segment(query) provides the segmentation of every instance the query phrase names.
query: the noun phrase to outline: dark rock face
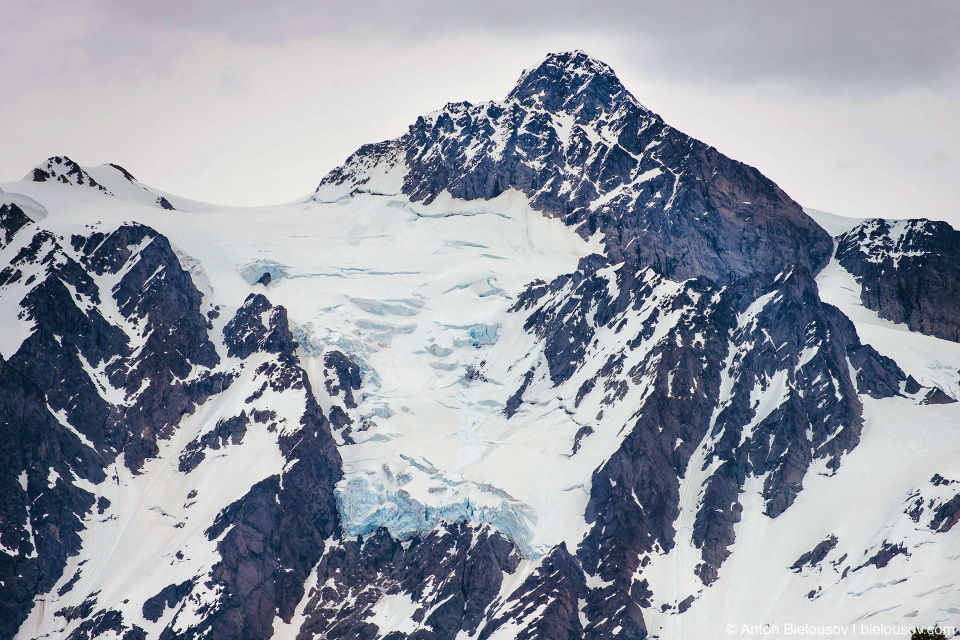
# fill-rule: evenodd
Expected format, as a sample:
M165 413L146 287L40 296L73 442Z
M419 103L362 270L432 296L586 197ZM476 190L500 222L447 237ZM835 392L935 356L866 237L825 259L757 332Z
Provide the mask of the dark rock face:
M68 640L92 640L102 636L111 631L119 635L123 630L123 617L121 612L113 610L101 610L91 617L87 618L68 636Z
M246 359L256 352L276 355L275 361L256 368L257 375L276 391L302 390L306 405L297 428L279 432L278 442L284 458L290 462L281 474L271 476L254 485L245 496L222 511L207 533L210 540L216 540L221 560L212 568L212 584L221 588L221 598L205 612L204 620L176 637L246 638L253 639L271 637L275 616L288 623L304 594L304 582L325 551L325 542L340 529L333 489L342 476L341 461L331 434L329 423L317 404L305 372L301 369L283 307L273 307L263 295L251 295L223 331L231 355ZM218 444L242 431L249 420L244 416L222 422L212 433L209 443L200 442L199 446ZM272 416L254 411L254 421L268 421ZM165 637L175 637L172 626L164 633Z
M943 533L950 531L960 519L960 493L949 500L935 507L932 519L929 524L930 529Z
M282 307L273 307L264 295L258 294L251 294L237 313L224 328L224 337L229 356L245 359L257 351L279 355L284 362L289 364L297 361L295 353L296 346L287 321L286 310ZM263 324L260 316L265 313L269 313L268 324Z
M504 612L489 621L478 636L479 640L485 640L505 624L514 624L522 630L515 636L518 640L546 638L561 640L578 640L584 637L584 628L579 616L580 604L587 596L588 592L583 571L577 559L568 552L565 545L561 544L548 554L534 573L530 575L499 609Z
M771 282L763 276L747 279L729 288L725 293L741 318L732 338L736 349L729 373L733 383L732 398L717 416L716 429L723 430L727 445L732 451L744 437L743 429L750 424L753 431L746 435L751 441L772 443L748 454L750 466L761 473L773 466L788 469L805 469L811 459L829 458L828 468L835 469L839 464L839 456L855 447L859 440L862 407L857 396L858 392L877 398L896 396L905 376L893 361L879 354L870 345L862 345L852 323L837 309L820 301L815 283L810 274L801 268L792 268ZM779 515L792 501L799 489L798 478L788 479L789 473L771 477L764 489L769 516ZM775 391L769 383L777 378L778 372L783 372L783 403L760 422L749 402L750 391L760 385ZM813 431L805 451L790 451L787 442L800 437L800 432L789 433L791 429L806 430L809 425ZM857 372L856 379L850 379L850 368Z
M402 192L415 201L430 202L444 191L466 200L494 198L512 187L528 196L533 207L576 227L584 237L601 230L610 261L652 267L667 277L681 279L702 276L724 283L757 271L776 273L795 262L816 273L829 259L833 247L829 235L802 211L784 192L757 171L666 125L660 117L646 109L625 89L608 66L580 52L551 54L539 67L525 73L503 103L449 103L438 115L419 119L402 138L360 148L344 165L326 176L318 189L339 184L354 192L364 192L370 179L397 165L404 167Z
M914 523L920 523L921 519L925 513L929 516L926 526L932 531L943 533L950 531L960 520L960 493L955 493L956 489L929 493L929 487L924 487L923 489L916 491L908 498L905 512ZM935 474L929 482L934 487L950 487L957 484L957 480L948 480L939 474Z
M362 379L360 367L341 352L335 350L324 353L324 363L325 389L331 397L341 397L347 410L357 406L353 395L354 391L359 390L362 383Z
M264 479L222 512L207 531L220 556L202 587L218 594L214 601L203 606L201 623L180 630L176 613L162 637L262 638L271 636L275 617L289 621L304 593L304 582L340 526L333 489L342 474L339 452L297 356L283 307L273 307L263 296L251 296L226 326L223 339L231 356L245 359L256 353L268 355L253 370L260 392L247 399L250 409L219 421L216 427L187 444L180 457L180 473L191 474L209 451L239 445L250 428L275 432L280 452L287 463L282 472ZM193 377L203 383L185 387L186 400L197 402L226 388L238 373L203 374L219 361L207 336L208 326L199 312L200 293L183 290L170 262L147 251L158 239L150 230L121 228L115 234L73 239L73 247L89 271L71 269L59 254L49 262L62 265L51 284L35 298L60 303L60 322L75 322L77 328L62 335L87 341L79 350L65 338L37 337L44 350L60 347L98 364L117 360L94 346L115 345L130 376L147 363L166 363L144 379L150 384L163 383L166 403L175 403L178 379ZM54 454L30 463L19 462L37 455L28 444L3 454L21 456L3 469L12 527L0 530L0 542L23 551L17 559L0 554L0 571L5 575L4 637L12 636L28 610L33 596L54 587L68 556L78 552L82 517L94 507L94 496L76 487L72 479L79 476L96 484L104 480L103 468L119 453L137 453L141 439L125 440L123 428L138 425L139 407L135 401L126 413L101 397L81 366L61 353L56 375L73 365L80 389L63 389L90 402L108 423L98 431L88 415L66 406L69 420L87 430L66 438L51 410L59 410L55 394L44 395L15 369L1 360L0 377L14 375L22 390L6 390L0 401L4 429L48 429L52 436L30 432L19 436ZM80 307L69 316L71 294L50 300L64 274L94 275L76 279L88 296L99 295L96 275L124 272L111 290L121 314L162 337L141 356L127 345L131 336L103 319L95 305L85 316ZM84 611L64 614L83 620L70 637L92 638L111 630L125 638L144 638L143 629L124 621L119 612L97 608L93 597ZM200 578L167 587L143 604L143 616L155 622L191 594ZM296 425L255 404L266 389L302 396L303 408ZM161 421L171 414L154 411L153 440L173 433ZM37 311L38 333L54 320ZM45 236L29 254L41 259L43 243L56 240ZM47 487L48 468L60 475L55 487ZM26 403L40 418L20 419ZM345 371L356 371L356 365L343 356L340 365ZM149 399L148 387L139 386L136 397ZM141 278L140 262L151 278ZM30 337L16 357L33 344ZM164 289L173 286L180 299ZM34 478L33 465L44 471ZM30 559L34 544L39 559ZM127 295L136 286L141 294ZM113 342L96 337L105 333ZM26 466L25 478L16 474ZM198 331L193 336L177 332Z
M855 571L859 570L871 565L879 569L885 567L894 558L898 555L903 555L908 556L910 555L906 548L900 543L894 544L884 540L879 550L862 565L858 567Z
M138 354L131 352L133 367L126 363L106 369L107 377L115 387L123 389L127 395L138 393L138 402L123 415L131 436L124 445L126 465L132 469L139 469L144 459L157 454L156 437L169 437L183 414L191 412L197 401L223 388L225 381L222 377L208 377L197 383L179 382L188 378L195 367L210 369L220 362L208 333L208 322L201 312L202 297L188 274L181 266L166 238L141 225L125 225L109 235L96 233L86 238L75 236L70 240L90 273L116 275L135 255L136 261L113 288L112 295L122 315L137 326L145 341Z
M70 247L49 232L37 232L0 273L0 287L27 285L27 292L20 302L24 320L32 323L33 330L9 361L0 361L0 436L13 446L4 448L0 484L3 496L0 540L17 555L0 554L0 637L11 637L32 606L33 596L50 590L61 576L67 558L79 552L82 519L94 507L94 496L77 485L80 479L96 484L105 480L104 469L122 452L130 469L138 470L146 458L156 453L158 439L171 436L181 417L225 384L224 377L207 373L219 360L207 334L206 322L200 314L201 297L164 238L144 226L128 225L111 232L72 237ZM111 297L119 316L106 318L100 310L106 295ZM115 285L109 291L100 290L105 276ZM13 234L28 232L22 225Z
M697 572L704 584L713 582L734 541L734 525L740 518L739 496L748 477L762 477L767 516L776 517L791 505L813 460L822 458L835 470L841 456L857 446L863 417L858 392L881 398L897 395L906 378L894 362L861 343L850 321L836 308L821 302L811 272L797 265L774 277L760 274L721 288L703 278L676 284L648 270L636 273L626 265L611 266L599 255L582 261L577 272L548 283L530 285L512 310L526 315L525 328L541 338L551 381L564 384L593 358L590 351L597 329L603 326L621 334L622 352L612 352L594 377L588 376L577 395L577 405L600 393L601 406L625 401L634 385L649 389L627 425L621 447L594 473L586 516L592 527L576 553L585 571L609 584L587 596L585 637L608 638L616 626L636 638L646 633L640 606L649 606L649 586L636 578L650 555L672 549L677 540L674 524L682 508L696 508L691 542L703 553ZM713 465L715 470L702 480L703 500L698 506L680 504L680 483ZM696 467L691 467L691 456L707 437L712 443Z
M806 566L815 567L821 563L833 549L837 546L838 540L835 535L830 535L810 551L802 554L790 568L797 572L801 571Z
M245 412L238 415L218 422L215 428L190 442L180 456L179 469L182 473L188 473L197 467L205 459L205 450L217 450L228 444L241 444L249 419Z
M302 640L315 637L335 639L373 638L390 630L381 630L371 621L377 603L385 596L403 595L411 601L411 626L417 629L387 637L426 640L453 640L461 630L471 634L483 627L488 607L497 607L496 599L505 576L516 571L520 558L513 544L501 534L485 529L473 529L464 525L453 525L402 544L380 529L365 540L344 541L329 550L317 568L317 588L311 592L305 611L307 619L298 636Z
M100 458L96 451L86 446L78 436L65 429L49 411L43 389L22 375L16 367L0 359L0 433L6 445L0 451L0 543L15 554L0 553L0 638L11 639L31 608L34 595L50 591L61 576L68 557L80 550L81 519L94 505L94 495L74 485L76 477L96 483L104 479ZM47 481L54 473L57 478L51 486Z
M172 608L179 604L189 593L194 585L191 581L186 581L180 584L172 584L167 586L154 596L146 600L143 606L142 611L144 618L152 622L159 620L166 608Z
M753 475L768 473L763 488L767 514L774 518L789 507L802 488L802 480L814 459L827 459L827 469L838 469L841 455L852 450L859 442L862 425L862 409L858 392L877 398L896 396L905 376L892 360L880 355L870 346L861 344L852 323L837 309L820 301L810 274L799 268L780 276L774 286L777 292L755 316L752 324L737 328L741 345L751 344L747 351L740 345L733 360L734 398L718 415L715 428L724 428L723 443L737 453L732 457L721 456L726 463L741 459ZM785 373L782 404L763 418L745 402L752 386L776 379L778 370ZM710 570L705 581L715 580L715 571Z
M8 245L16 233L25 226L33 222L16 204L11 203L0 206L0 249Z
M526 373L520 386L517 390L507 401L504 409L504 413L508 419L513 417L522 403L523 394L526 390L535 375L535 370L532 369Z
M851 322L836 308L821 302L810 272L795 266L773 279L763 276L745 279L727 288L723 295L737 315L736 328L732 329L727 369L722 378L723 393L710 432L716 443L702 465L721 460L720 466L706 482L705 507L695 520L693 542L703 551L703 564L697 569L704 583L712 583L734 540L733 529L741 509L736 497L747 475L764 477L763 492L768 517L777 517L791 505L802 488L802 481L814 459L826 459L829 470L838 468L841 456L858 445L862 426L862 406L857 393L865 393L877 398L897 395L905 376L894 362L861 343ZM752 400L758 391L762 395L759 405Z
M924 397L920 404L926 405L935 404L948 404L957 403L956 399L948 395L939 388L931 388Z
M861 298L864 305L877 312L880 317L907 325L911 330L960 343L960 233L944 222L919 219L898 221L876 219L865 222L837 238L837 259L844 268L856 277L862 288Z
M716 402L720 370L727 347L725 328L730 324L729 311L711 304L713 289L704 279L686 282L660 303L647 322L668 322L665 317L676 313L675 320L660 341L644 326L636 337L625 336L628 346L639 348L646 342L649 349L640 363L622 373L622 365L611 359L601 372L610 403L617 402L624 384L648 383L651 393L634 414L633 424L623 425L628 432L620 447L594 474L585 518L592 527L577 552L587 572L598 576L609 585L591 592L588 600L586 638L609 638L619 626L627 638L645 638L646 629L639 607L648 597L646 583L634 577L643 562L642 555L657 548L672 549L676 533L673 524L679 514L680 481L689 458L707 430L712 407ZM638 306L663 282L648 272L635 284L624 267L618 286L624 303L632 293L637 296L633 304ZM603 319L601 302L597 312L597 320Z
M671 525L678 515L679 481L687 460L702 437L715 395L720 364L726 349L725 334L716 329L730 324L729 314L711 304L712 284L697 279L683 284L669 283L649 269L638 273L624 266L611 273L606 259L598 256L582 260L578 272L546 284L531 286L520 298L513 311L528 313L525 327L543 340L543 352L554 384L568 380L589 356L587 351L599 326L623 332L628 317L642 318L637 333L622 333L623 352L611 354L594 378L589 376L577 396L578 404L591 394L599 394L601 407L621 402L631 387L647 384L652 390L648 400L634 413L635 424L623 426L629 432L618 451L594 474L586 517L592 528L576 553L585 571L610 584L590 591L585 600L586 623L584 638L610 638L618 626L623 637L642 638L647 634L640 605L648 599L647 585L633 577L642 560L641 555L659 543L664 550L672 547L675 533ZM642 354L641 361L626 371L623 362L633 353ZM704 375L702 361L707 354L714 370ZM668 326L665 336L654 336L658 322ZM694 342L694 334L705 338ZM668 399L676 391L676 402Z

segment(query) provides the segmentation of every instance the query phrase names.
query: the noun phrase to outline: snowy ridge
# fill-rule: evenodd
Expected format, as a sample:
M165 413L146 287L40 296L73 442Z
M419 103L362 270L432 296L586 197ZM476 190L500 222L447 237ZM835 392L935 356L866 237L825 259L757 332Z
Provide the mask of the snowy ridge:
M65 185L83 187L101 195L109 196L130 202L168 210L199 211L224 209L224 207L194 201L164 192L142 183L124 168L116 164L106 164L93 167L80 167L76 162L65 156L54 156L35 168L23 179L38 182L54 182Z

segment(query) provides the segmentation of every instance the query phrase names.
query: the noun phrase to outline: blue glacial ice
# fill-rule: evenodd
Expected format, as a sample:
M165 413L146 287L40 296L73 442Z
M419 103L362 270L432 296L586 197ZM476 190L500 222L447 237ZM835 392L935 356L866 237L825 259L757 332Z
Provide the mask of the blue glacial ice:
M248 284L253 285L262 279L265 273L269 274L272 281L287 277L289 267L278 262L270 260L258 260L248 265L241 270L240 274Z
M365 469L363 474L344 479L336 489L336 496L345 534L350 537L365 536L383 526L393 537L402 540L425 535L443 523L468 522L477 525L489 525L510 538L525 557L536 558L542 556L547 549L531 546L532 531L537 519L531 507L492 486L467 481L457 482L445 478L437 471L423 465L411 464L396 474L390 472L390 465L384 464L380 470ZM416 475L428 475L430 486L421 496L415 496L409 488Z
M499 337L500 324L488 324L479 323L468 325L440 325L445 328L459 330L467 332L465 336L454 340L454 346L459 347L469 346L478 347L492 345L496 343Z

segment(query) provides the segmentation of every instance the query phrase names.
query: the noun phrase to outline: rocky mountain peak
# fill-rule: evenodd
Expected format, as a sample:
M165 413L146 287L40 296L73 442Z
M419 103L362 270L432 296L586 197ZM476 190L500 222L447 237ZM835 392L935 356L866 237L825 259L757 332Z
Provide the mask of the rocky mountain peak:
M609 65L588 55L581 50L567 52L551 53L540 63L522 74L517 84L507 97L507 101L516 101L528 107L540 107L555 113L564 112L576 115L579 123L594 121L600 115L619 111L624 105L647 112L625 88Z
M79 165L67 156L55 156L48 159L43 163L34 168L24 179L36 182L56 181L65 184L89 187L109 194L110 192Z
M504 103L450 103L444 109L419 119L402 137L363 147L323 179L314 198L323 201L359 194L398 195L429 204L443 192L462 200L492 199L512 188L526 195L531 207L574 227L584 238L602 233L605 252L612 261L652 267L663 276L679 280L703 276L724 284L755 272L776 273L797 262L816 274L828 261L833 248L832 238L777 186L758 171L673 128L643 106L625 89L610 67L580 51L548 55L541 63L524 73Z

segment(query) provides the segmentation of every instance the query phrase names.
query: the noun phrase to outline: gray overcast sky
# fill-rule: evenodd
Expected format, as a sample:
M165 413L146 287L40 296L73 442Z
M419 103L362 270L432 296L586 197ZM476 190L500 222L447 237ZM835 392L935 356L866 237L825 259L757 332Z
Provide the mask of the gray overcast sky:
M804 205L846 215L941 218L960 226L960 207L953 193L960 179L960 3L956 0L678 1L442 2L435 0L353 2L228 0L70 0L1 0L5 26L0 51L0 181L18 179L49 155L68 155L81 164L120 163L147 184L188 197L230 204L261 204L293 200L311 191L322 176L360 145L400 135L415 118L450 101L502 99L522 71L550 51L579 48L611 64L638 99L675 126L760 169Z

